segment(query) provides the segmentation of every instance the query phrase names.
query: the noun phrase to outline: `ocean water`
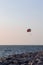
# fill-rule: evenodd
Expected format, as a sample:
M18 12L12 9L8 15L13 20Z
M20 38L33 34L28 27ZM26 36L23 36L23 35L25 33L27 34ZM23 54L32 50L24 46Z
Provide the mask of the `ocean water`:
M39 51L43 51L43 45L38 46L40 45L0 45L0 57L6 56L14 54L19 54L29 52L34 52Z

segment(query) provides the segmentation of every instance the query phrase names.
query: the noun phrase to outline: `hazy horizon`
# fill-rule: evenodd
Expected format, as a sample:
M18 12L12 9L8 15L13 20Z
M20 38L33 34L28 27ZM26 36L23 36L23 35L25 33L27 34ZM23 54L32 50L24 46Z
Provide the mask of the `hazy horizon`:
M11 45L9 44L13 45L11 44L16 45L21 45L19 44L24 45L43 45L43 0L0 0L0 45ZM32 31L28 33L27 34L27 30L26 32L27 28L31 28Z

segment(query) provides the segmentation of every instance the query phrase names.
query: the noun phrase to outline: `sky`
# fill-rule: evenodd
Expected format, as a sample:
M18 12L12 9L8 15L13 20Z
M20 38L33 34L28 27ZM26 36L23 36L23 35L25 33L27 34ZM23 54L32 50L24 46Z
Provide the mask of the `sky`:
M43 0L0 0L0 45L43 45ZM25 31L29 28L31 28L32 31L30 32Z

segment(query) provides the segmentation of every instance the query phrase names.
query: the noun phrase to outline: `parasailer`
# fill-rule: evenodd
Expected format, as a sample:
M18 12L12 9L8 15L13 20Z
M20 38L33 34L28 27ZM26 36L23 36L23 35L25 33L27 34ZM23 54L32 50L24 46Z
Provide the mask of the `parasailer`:
M31 31L30 27L28 30L27 28L27 32L31 32Z

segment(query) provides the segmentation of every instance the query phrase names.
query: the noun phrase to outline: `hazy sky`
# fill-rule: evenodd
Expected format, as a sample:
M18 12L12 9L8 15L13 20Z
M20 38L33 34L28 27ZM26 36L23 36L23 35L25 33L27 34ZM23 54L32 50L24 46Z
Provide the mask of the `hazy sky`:
M39 44L43 44L43 0L0 0L0 44L17 44L15 45L22 44L26 44L30 45L35 44L33 45ZM29 33L27 33L26 30L27 28L31 28L33 30Z

